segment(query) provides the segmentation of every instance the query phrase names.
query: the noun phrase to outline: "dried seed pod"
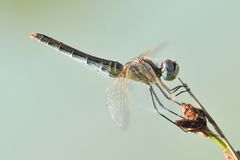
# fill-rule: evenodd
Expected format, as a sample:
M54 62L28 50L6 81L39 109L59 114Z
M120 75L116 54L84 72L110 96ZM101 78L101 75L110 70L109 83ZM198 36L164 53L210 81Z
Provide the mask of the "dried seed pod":
M204 113L201 109L195 107L190 104L182 103L181 105L184 118L184 119L178 120L177 119L176 124L181 127L185 130L190 132L199 133L199 132L205 134L203 135L207 136L205 132L204 131L206 130L207 126L207 121L206 117Z

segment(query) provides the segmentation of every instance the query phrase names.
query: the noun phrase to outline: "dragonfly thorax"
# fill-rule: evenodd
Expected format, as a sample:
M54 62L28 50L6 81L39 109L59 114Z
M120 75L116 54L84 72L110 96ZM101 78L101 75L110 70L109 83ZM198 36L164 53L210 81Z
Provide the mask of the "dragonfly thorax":
M161 77L161 69L160 69L149 59L140 59L133 61L126 64L126 77L135 81L139 81L147 84L149 83L153 83L152 84L156 82L156 79Z
M151 59L144 57L146 58L140 59L133 61L126 64L124 69L125 71L125 77L129 79L131 79L135 81L140 81L147 84L150 83L155 83L158 78L163 77L164 80L170 81L175 79L178 74L179 70L179 66L175 61L168 59L164 59L162 63L160 69L156 64L155 65Z

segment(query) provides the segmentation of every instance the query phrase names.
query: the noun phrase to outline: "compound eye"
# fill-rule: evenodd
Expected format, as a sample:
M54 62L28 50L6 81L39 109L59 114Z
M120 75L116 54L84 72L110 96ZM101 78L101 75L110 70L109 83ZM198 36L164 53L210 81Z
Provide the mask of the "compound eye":
M169 81L175 79L178 74L179 68L178 64L176 62L169 59L164 59L164 61L163 61L161 66L162 68L162 75L164 79Z

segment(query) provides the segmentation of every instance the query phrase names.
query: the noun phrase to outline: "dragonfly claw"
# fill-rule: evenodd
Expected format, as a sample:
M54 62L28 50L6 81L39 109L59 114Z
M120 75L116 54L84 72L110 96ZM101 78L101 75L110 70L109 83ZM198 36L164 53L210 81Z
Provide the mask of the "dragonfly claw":
M186 83L182 84L184 85L179 85L170 90L172 95L174 93L175 93L181 88L185 88L185 90L178 92L180 93L175 94L175 96L177 96L185 92L191 91L190 90L190 89Z

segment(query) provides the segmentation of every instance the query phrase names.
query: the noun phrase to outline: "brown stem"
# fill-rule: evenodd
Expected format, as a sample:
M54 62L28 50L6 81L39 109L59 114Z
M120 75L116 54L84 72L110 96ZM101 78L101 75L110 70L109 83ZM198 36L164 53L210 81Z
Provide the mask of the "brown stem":
M191 97L195 100L198 105L205 113L208 120L216 131L220 136L226 144L228 147L231 153L234 157L235 160L240 160L240 158L238 154L237 154L232 146L225 136L222 131L214 120L209 114L202 104L200 102L194 95L190 90L187 91ZM182 84L183 85L184 85L183 81L179 78L179 80Z

